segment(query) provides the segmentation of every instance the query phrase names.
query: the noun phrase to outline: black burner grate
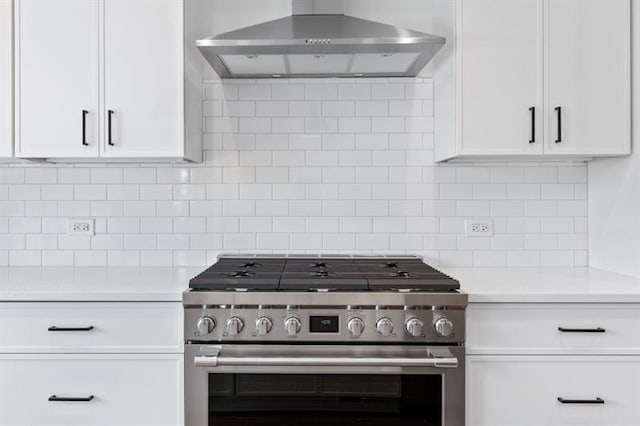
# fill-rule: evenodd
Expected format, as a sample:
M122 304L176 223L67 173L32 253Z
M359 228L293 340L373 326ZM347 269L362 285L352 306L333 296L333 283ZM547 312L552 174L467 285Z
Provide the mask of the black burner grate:
M354 291L439 292L456 291L460 286L458 282L416 258L330 258L326 259L320 258L313 259L308 257L288 258L283 257L262 259L248 258L223 258L189 282L191 288L201 290L224 291Z

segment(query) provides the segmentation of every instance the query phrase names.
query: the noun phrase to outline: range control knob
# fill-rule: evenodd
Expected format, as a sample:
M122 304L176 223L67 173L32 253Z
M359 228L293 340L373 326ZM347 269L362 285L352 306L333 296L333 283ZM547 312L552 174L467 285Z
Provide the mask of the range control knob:
M214 330L216 326L216 322L214 318L209 316L202 316L198 321L196 327L198 332L200 336L204 336L210 334Z
M229 318L229 319L226 324L227 332L228 334L233 336L237 335L242 331L244 327L244 323L242 319L239 317L235 317L236 316Z
M407 320L405 324L405 328L408 334L414 337L419 337L423 335L424 324L419 318L413 317Z
M393 332L394 326L392 321L388 318L385 317L380 319L376 322L376 329L379 334L383 336L389 336Z
M347 328L350 334L354 336L360 336L363 332L365 328L365 324L363 320L361 318L357 317L352 317L354 318L349 319L347 323Z
M285 320L284 327L289 337L290 336L294 336L298 334L301 328L301 323L299 319L295 317L290 317Z
M452 322L446 317L442 317L436 320L434 324L434 328L437 334L442 337L448 337L452 335L454 327Z
M269 333L272 329L273 324L271 320L267 317L259 317L256 321L255 325L256 327L256 331L257 335L263 336Z

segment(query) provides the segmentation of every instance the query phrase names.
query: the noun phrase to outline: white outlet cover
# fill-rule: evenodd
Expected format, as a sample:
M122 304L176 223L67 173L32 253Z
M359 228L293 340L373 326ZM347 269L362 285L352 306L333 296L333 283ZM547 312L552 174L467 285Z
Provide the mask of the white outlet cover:
M465 237L487 237L493 235L493 225L491 219L484 219L480 220L465 220Z
M68 221L68 235L85 235L94 236L94 218L70 218Z

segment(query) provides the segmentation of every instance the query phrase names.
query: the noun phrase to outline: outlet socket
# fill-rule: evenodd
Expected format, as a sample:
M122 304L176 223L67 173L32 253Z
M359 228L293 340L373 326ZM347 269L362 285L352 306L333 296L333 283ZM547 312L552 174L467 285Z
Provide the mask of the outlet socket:
M70 218L68 222L68 234L73 235L94 235L94 218Z
M470 237L485 237L493 235L493 227L492 222L489 218L485 220L465 220L465 236Z

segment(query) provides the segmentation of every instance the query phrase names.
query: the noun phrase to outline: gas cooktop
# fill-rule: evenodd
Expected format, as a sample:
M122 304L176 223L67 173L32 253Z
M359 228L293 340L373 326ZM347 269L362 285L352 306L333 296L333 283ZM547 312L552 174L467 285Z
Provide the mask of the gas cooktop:
M330 292L334 291L353 292L385 291L390 292L452 292L458 290L460 286L458 281L426 264L419 257L409 256L289 256L256 255L252 256L224 255L217 262L190 281L191 291L270 292Z

